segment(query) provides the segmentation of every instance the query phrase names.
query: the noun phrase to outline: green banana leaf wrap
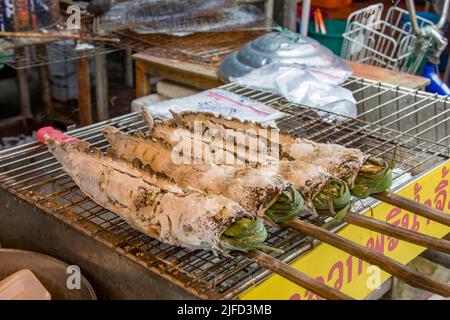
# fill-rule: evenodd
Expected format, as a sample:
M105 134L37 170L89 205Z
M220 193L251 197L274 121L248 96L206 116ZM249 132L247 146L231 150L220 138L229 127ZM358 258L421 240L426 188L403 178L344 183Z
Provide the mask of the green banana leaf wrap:
M275 203L270 206L264 213L270 218L273 223L279 223L287 221L296 218L303 208L304 206L304 200L300 194L293 186L289 186L279 195Z
M351 195L348 185L342 180L335 178L331 178L328 182L318 195L313 199L313 204L316 210L341 209L347 206L350 201Z
M366 198L372 194L388 191L392 185L392 170L388 163L384 160L372 157L369 157L364 163L358 174L355 179L354 187L351 189L351 193L355 196L361 199Z
M259 249L281 253L284 251L263 244L267 237L267 231L261 219L254 219L246 217L241 217L224 231L221 236L220 239L225 247L229 249L247 252L254 250Z

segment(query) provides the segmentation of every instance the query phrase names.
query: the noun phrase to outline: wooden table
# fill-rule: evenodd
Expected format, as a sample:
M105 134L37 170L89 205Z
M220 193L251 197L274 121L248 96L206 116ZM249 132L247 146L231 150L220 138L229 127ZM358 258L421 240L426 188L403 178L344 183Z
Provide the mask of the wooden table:
M158 76L182 84L191 86L200 89L208 89L219 86L224 84L217 77L218 64L214 65L204 65L174 60L145 53L139 53L132 55L135 62L135 79L136 97L145 96L151 94L150 76ZM397 72L382 68L347 61L353 72L354 76L415 89L425 89L429 82L429 79L409 74Z

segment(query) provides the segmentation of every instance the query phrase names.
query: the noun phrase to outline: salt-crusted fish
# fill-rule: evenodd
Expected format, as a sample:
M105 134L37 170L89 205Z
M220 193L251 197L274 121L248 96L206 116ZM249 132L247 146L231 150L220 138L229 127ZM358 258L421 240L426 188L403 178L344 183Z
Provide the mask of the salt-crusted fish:
M231 199L239 204L248 212L254 213L260 217L266 217L266 211L286 192L293 193L293 197L283 202L285 208L285 217L291 217L297 216L302 207L303 203L301 198L291 186L291 183L278 174L278 166L243 167L228 165L218 165L209 159L191 157L179 159L178 151L168 142L160 138L154 138L150 136L144 136L140 133L130 134L125 133L113 127L106 127L103 132L111 147L111 151L121 157L130 161L137 159L142 163L149 166L156 172L164 175L172 179L174 183L184 188L194 188L210 194L221 195ZM199 141L201 148L208 148L207 144ZM205 155L204 151L199 155Z
M259 139L266 139L266 145L275 149L269 152L272 158L274 153L278 153L280 159L291 160L298 160L316 165L325 168L330 175L343 180L351 188L351 192L359 198L366 198L372 194L386 191L392 186L392 173L391 166L386 161L366 155L361 150L345 147L337 144L323 143L317 143L307 139L298 138L286 133L270 130L271 134L267 133L267 128L261 125L246 121L243 122L237 119L228 119L208 113L201 113L186 112L178 114L173 113L174 119L157 124L159 131L163 131L159 127L170 126L177 126L192 130L196 123L200 122L205 130L214 130L224 133L227 129L238 130L250 136L254 135Z
M300 160L282 160L280 161L270 161L273 163L262 167L258 167L259 169L275 171L285 179L293 183L293 185L301 194L303 198L310 206L319 209L323 209L331 207L337 209L345 207L350 199L350 193L346 184L337 178L333 178L325 168ZM191 137L192 141L208 145L207 141L203 139L201 134L191 134L195 130L194 126L185 125L179 126L176 121L171 120L162 122L154 123L150 115L144 113L144 117L150 129L151 136L164 141L172 147L176 146L173 139L174 132L185 137ZM216 154L222 147L224 153L230 153L230 151L224 144L215 146ZM237 153L232 153L232 156L239 157ZM239 130L233 127L230 131ZM235 163L240 161L244 159L238 159Z
M112 155L104 155L97 149L90 151L87 142L67 143L60 143L48 138L47 143L50 151L83 192L99 205L117 214L132 226L146 234L164 243L194 249L225 250L238 247L244 240L248 249L264 247L263 242L267 235L259 219L255 219L234 201L220 195L204 194L195 190L185 190L148 170L138 166ZM254 229L257 234L245 234L240 238L236 231L236 223L248 225ZM234 231L221 237L229 228Z
M243 133L249 136L253 136L264 141L269 148L275 148L275 152L278 152L279 158L283 160L298 160L316 165L325 168L330 175L344 180L351 186L353 186L354 180L365 161L367 157L362 151L352 148L347 148L338 144L324 143L318 143L305 139L297 138L291 135L272 128L268 128L256 123L234 119L227 119L223 117L218 117L211 113L181 112L183 113L173 113L173 119L161 122L154 123L154 130L159 134L166 135L170 128L182 128L193 131L196 125L201 124L202 131L213 130L216 132L220 132L224 135L232 131ZM273 153L270 149L268 153L273 157Z
M343 181L332 176L326 168L303 160L279 160L272 152L272 156L269 161L264 162L271 163L270 167L275 167L278 173L285 179L292 182L294 187L300 192L304 200L308 203L310 207L318 209L341 209L346 207L350 200L350 192L347 184ZM229 125L225 128L222 126L211 122L209 118L198 121L190 118L194 114L186 113L186 117L192 120L186 121L178 119L178 115L174 114L175 119L162 122L154 123L152 117L144 111L143 116L151 131L151 135L172 144L173 146L173 137L175 131L179 135L190 136L193 141L200 140L200 143L208 144L208 139L204 139L207 134L208 130L215 131L216 136L222 136L222 138L234 132L238 136L240 131L245 135L259 136L258 138L267 138L266 144L269 145L274 141L268 141L275 138L279 135L279 130L256 131L254 126L247 128L244 122L243 129L239 126L240 122L236 122L230 121ZM244 163L244 166L252 165L252 162L248 163L241 159L238 153L232 151L232 156L237 158L236 162ZM224 152L230 153L230 150L222 144L216 144L214 147L217 154L222 147ZM206 124L200 133L195 133L195 130L200 130L196 127L205 123ZM254 149L256 154L261 151L258 149ZM259 129L263 129L264 127L256 125ZM274 148L273 144L269 147ZM214 115L211 119L215 119Z

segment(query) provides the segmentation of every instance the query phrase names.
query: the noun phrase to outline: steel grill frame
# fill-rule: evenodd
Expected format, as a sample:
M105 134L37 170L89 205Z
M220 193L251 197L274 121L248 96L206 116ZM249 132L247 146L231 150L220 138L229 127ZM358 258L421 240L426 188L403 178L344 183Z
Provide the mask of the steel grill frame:
M264 280L270 273L242 257L217 257L211 252L198 250L194 251L162 244L132 228L116 215L100 207L83 194L43 146L36 141L0 152L0 187L52 215L156 273L201 298L235 298L243 291ZM447 98L358 78L351 78L343 85L353 91L358 103L359 115L357 119L348 119L341 123L324 122L317 114L315 109L296 105L273 93L229 84L222 87L228 90L270 105L289 115L277 122L281 129L321 142L337 142L350 147L359 147L375 156L391 159L397 148L396 166L404 171L396 174L397 188L410 183L418 176L440 164L449 158L450 129L448 124L449 104ZM133 113L70 131L70 135L87 141L103 150L108 147L99 130L107 125L113 125L125 131L146 130L146 126L138 113ZM291 231L271 227L268 242L274 246L283 248L286 252L278 258L286 262L291 262L310 250L314 244L306 243L304 236ZM335 119L338 115L327 113L327 119ZM377 204L376 200L370 200L365 203L371 205ZM413 125L406 132L404 126L409 123ZM420 122L423 111L426 118L425 122ZM406 179L401 177L409 172L412 176ZM409 121L411 117L416 119L416 123ZM336 230L345 226L341 224ZM373 125L374 118L378 123ZM435 138L433 142L432 130Z
M246 43L267 32L266 31L255 30L220 32L210 32L198 33L182 37L163 34L138 34L126 29L114 33L109 36L121 39L119 43L94 42L95 49L83 50L69 50L61 46L49 46L49 44L63 44L65 40L34 39L33 41L8 41L0 44L0 49L7 53L8 57L0 59L0 63L4 63L15 69L23 69L56 63L75 60L86 57L93 57L100 54L106 54L127 49L138 52L142 52L162 57L169 57L177 60L205 65L214 66L218 65L226 56ZM57 33L58 29L50 29L49 31Z

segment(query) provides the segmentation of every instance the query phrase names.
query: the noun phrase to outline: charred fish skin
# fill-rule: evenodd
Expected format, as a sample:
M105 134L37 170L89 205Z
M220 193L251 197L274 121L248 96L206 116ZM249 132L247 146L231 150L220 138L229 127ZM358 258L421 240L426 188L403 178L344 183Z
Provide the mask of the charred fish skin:
M264 212L276 199L279 194L289 186L290 182L282 178L278 173L277 167L263 166L257 168L247 167L235 167L227 165L217 165L211 162L189 163L175 163L171 158L173 149L166 140L149 136L145 137L139 134L130 135L112 127L106 127L103 132L110 145L113 152L129 161L137 159L145 165L151 166L152 170L167 176L182 187L198 189L204 192L224 196L238 203L248 212L256 215L265 218Z
M327 170L319 166L306 162L298 160L294 160L290 161L286 160L281 160L269 166L262 166L258 169L277 171L276 172L287 181L291 182L293 186L297 189L308 203L312 203L312 199L320 192L330 179L330 175ZM187 131L186 136L191 130L189 125L193 124L193 120L197 113L188 112L186 113L188 117L192 117L192 121L187 122L186 126L181 126L184 128L179 128L180 119L176 118L179 115L175 115L174 118L163 122L153 122L150 115L145 116L146 120L151 128L151 135L170 144L171 135L174 130L178 130ZM237 159L237 161L243 162L245 159ZM234 154L233 157L238 157L239 155ZM238 123L233 122L233 125L238 125ZM210 117L214 117L212 114ZM256 125L261 128L263 127Z
M161 122L154 123L152 129L162 135L165 135L168 129L176 127L193 131L196 122L201 122L206 130L211 129L218 130L222 132L228 129L248 133L254 132L258 139L266 139L268 146L279 148L280 159L285 160L297 160L324 167L332 176L342 179L351 187L354 185L354 179L368 157L361 150L353 148L347 148L338 144L326 143L317 143L306 139L298 138L286 133L280 131L278 135L267 134L268 127L248 121L244 121L234 118L229 119L209 113L188 112L173 113L173 119ZM260 132L264 132L264 136L260 135Z
M50 151L83 192L99 205L117 214L136 229L164 243L194 249L204 249L216 251L226 250L220 240L222 233L234 222L241 217L249 215L235 202L222 196L206 195L194 190L186 191L155 175L134 166L124 160L112 156L102 155L100 151L89 151L88 144L84 142L70 144L64 143L60 144L50 139L47 142Z

